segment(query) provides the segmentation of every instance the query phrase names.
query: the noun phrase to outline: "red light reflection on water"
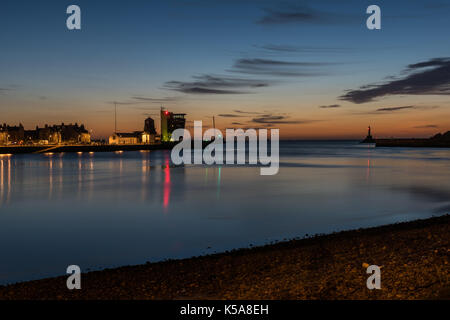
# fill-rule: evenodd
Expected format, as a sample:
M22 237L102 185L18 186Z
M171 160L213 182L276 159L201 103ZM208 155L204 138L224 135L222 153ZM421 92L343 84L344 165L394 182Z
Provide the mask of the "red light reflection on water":
M163 197L163 206L165 210L167 210L170 200L171 179L170 174L170 163L168 157L165 161L164 174L164 178Z

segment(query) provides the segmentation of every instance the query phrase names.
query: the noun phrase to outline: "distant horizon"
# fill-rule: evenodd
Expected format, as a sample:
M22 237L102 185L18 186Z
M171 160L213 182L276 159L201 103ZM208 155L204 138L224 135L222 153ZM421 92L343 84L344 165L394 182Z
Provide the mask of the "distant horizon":
M312 137L280 137L280 141L345 141L360 140L366 137L367 133L367 126L366 131L362 132L360 136L338 137L334 136ZM95 130L82 122L72 121L67 122L61 121L54 123L46 123L42 125L26 126L23 122L15 123L2 122L0 122L0 126L6 125L8 126L15 127L22 124L25 130L34 130L36 127L43 128L47 125L50 127L62 125L77 125L81 126L84 125L89 132ZM450 131L450 129L436 130L435 132L425 136L396 136L387 134L383 135L377 135L376 128L371 127L373 135L375 139L382 139L397 138L401 139L428 138L440 133L443 134ZM109 136L114 135L114 129L109 135L103 136L96 136L91 134L92 140L107 140ZM142 131L142 128L133 128L135 129L125 130L118 129L116 133L124 133ZM157 134L160 134L160 125L156 118L151 117L155 122L155 126L157 129ZM225 128L219 128L215 127L225 133L225 129L240 129L235 127ZM259 128L257 127L253 128L247 127L242 130L251 129L273 129L271 128ZM212 126L207 125L203 128L203 132ZM190 128L191 134L192 132L192 128Z

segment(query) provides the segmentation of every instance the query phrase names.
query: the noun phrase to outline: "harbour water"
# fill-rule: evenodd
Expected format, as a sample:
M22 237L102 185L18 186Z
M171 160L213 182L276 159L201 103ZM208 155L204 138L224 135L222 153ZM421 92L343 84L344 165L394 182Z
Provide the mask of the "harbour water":
M111 267L199 255L262 244L289 238L430 217L450 212L450 149L375 148L371 145L362 145L354 141L280 141L280 169L278 175L261 177L259 166L173 166L170 161L170 151L9 155L0 156L0 284L35 279L64 274L68 265L78 264L83 272Z

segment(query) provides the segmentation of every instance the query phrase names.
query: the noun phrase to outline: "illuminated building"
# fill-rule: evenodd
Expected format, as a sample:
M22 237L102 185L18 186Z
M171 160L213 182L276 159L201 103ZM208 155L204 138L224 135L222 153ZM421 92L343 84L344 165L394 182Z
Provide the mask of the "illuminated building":
M63 143L84 144L90 144L91 140L90 133L82 123L79 127L78 123L66 125L63 123L60 125L47 126L47 124L42 128L36 126L35 130L25 130L22 124L18 126L10 126L5 124L0 127L0 144L12 144L16 145L29 144L59 144Z
M177 129L184 129L186 120L185 117L186 114L182 113L175 114L166 110L161 109L161 142L167 142L172 141L172 133Z
M8 141L8 133L5 131L0 131L0 145L6 145Z
M155 131L154 120L149 117L145 120L144 127L144 131L135 131L131 133L120 133L116 132L111 136L109 138L109 144L151 144L155 143L156 129Z
M139 138L140 132L136 132L132 133L116 133L109 137L109 144L138 144L140 139Z
M61 134L61 138L62 142L71 143L76 143L89 144L91 141L91 139L89 131L85 128L83 124L79 126L76 122L74 126L73 124L65 125L63 122L62 124L57 126L53 126L53 128L56 128Z
M41 144L59 144L62 142L62 138L61 131L54 126L52 128L45 124L45 128L39 128L37 125L35 130L25 130L25 143L30 144L36 143Z
M0 145L4 145L8 144L8 133L6 129L6 125L2 126L0 124Z
M10 144L19 144L23 143L25 135L25 131L23 125L19 123L19 126L11 126L4 124L3 126L3 130L7 132L7 143Z

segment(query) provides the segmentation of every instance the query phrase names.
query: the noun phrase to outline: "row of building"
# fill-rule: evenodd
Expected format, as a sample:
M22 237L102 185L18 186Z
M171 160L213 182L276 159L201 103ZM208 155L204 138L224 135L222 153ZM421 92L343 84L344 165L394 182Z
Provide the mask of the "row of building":
M83 144L89 144L91 141L91 137L89 132L83 124L79 125L77 123L66 125L63 122L61 125L45 126L41 128L36 126L35 130L25 130L23 125L19 124L18 126L0 125L0 145L12 144L15 145L40 144L60 144L64 143Z
M91 136L89 132L83 124L79 125L77 123L66 125L63 122L61 125L45 126L41 128L37 127L33 130L25 130L22 124L16 126L0 125L0 145L25 145L40 144L45 145L49 144L53 145L60 144L91 144ZM153 144L159 142L167 142L172 141L172 134L174 130L181 128L185 128L185 114L174 113L161 109L161 134L157 135L155 125L155 121L150 117L144 120L144 131L137 131L126 133L116 132L108 138L108 144Z

